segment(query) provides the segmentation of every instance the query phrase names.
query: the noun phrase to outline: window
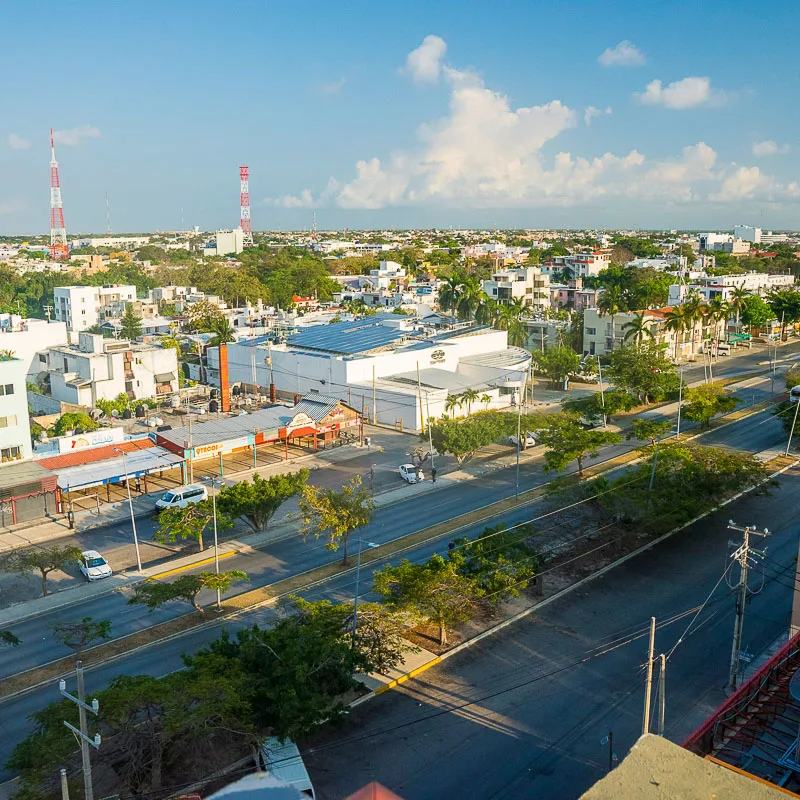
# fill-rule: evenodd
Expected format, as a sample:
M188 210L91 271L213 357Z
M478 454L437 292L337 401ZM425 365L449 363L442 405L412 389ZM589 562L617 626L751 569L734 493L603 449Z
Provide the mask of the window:
M0 417L0 428L12 427L17 425L17 419L16 415L7 415L9 416Z
M15 458L21 455L21 447L15 446L10 447L0 450L0 458L4 459Z
M585 333L590 336L592 336L596 335L596 328L592 327L586 327L585 329Z
M42 363L46 363L47 361L47 359L46 354L44 354L40 353L38 357L39 357L39 361Z
M7 395L14 395L14 388L13 384L6 384L4 385L0 385L0 396Z

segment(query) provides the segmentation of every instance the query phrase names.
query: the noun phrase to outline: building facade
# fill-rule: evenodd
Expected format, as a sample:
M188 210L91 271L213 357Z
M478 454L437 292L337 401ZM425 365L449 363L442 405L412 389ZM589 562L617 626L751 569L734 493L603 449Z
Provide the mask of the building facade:
M536 267L519 267L521 268L502 269L495 272L489 280L482 281L483 291L491 298L504 305L517 301L530 308L543 311L550 306L550 283L549 276Z
M77 286L55 287L54 292L54 314L56 321L65 323L68 331L75 332L84 331L93 326L102 324L107 318L117 318L123 314L126 304L136 301L137 295L136 287L132 285L108 285L104 286Z
M42 371L41 362L38 352L47 347L67 344L68 336L66 324L61 322L32 319L26 319L14 314L0 314L0 350L13 352L14 358L24 362L27 375L34 379Z
M610 265L610 254L604 252L596 251L573 254L565 256L554 256L551 261L544 262L540 265L541 271L550 277L554 272L565 273L568 278L582 278L595 276Z
M17 358L0 360L0 463L30 458L32 454L32 446L26 388L26 376L27 370L25 361Z

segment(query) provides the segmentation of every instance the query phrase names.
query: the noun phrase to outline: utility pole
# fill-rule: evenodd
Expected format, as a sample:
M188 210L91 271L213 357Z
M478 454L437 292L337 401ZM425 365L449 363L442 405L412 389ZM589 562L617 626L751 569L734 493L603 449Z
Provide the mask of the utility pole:
M64 725L71 730L76 737L81 747L82 762L85 796L85 800L94 800L89 746L99 749L101 742L101 735L96 733L93 739L88 736L86 711L97 715L99 710L99 703L95 698L89 706L85 701L84 675L82 661L78 660L76 664L77 687L78 697L73 696L66 691L66 680L59 681L59 688L61 695L78 705L79 717L79 729L75 727L65 720ZM62 778L62 787L65 778Z
M603 410L603 427L607 429L607 417L605 413L604 394L603 382L602 373L602 369L599 354L597 357L598 372L600 392L601 402L601 407Z
M649 733L650 725L650 710L652 687L656 621L655 617L651 617L648 659L646 673L646 678L645 697L643 719L642 735Z
M728 524L728 529L743 533L743 541L730 556L740 564L740 573L733 636L729 678L727 689L731 692L735 691L738 683L740 656L747 591L747 583L750 560L757 558L765 558L766 548L760 551L750 547L750 535L756 535L765 538L771 534L768 529L760 531L753 526L738 526L731 520ZM738 543L729 541L729 546L734 546Z
M375 372L375 366L373 363L372 372L372 406L373 425L377 425L376 400L376 395Z
M785 455L788 456L789 454L792 438L793 436L798 414L798 410L800 410L800 398L795 398L795 411L791 428L786 448ZM790 393L790 399L791 397L791 391Z
M61 792L62 800L69 800L69 788L68 786L66 769L62 768L60 770L60 776Z
M660 668L658 690L658 706L659 710L658 725L658 735L663 737L665 728L665 682L666 656L662 653L660 656Z
M676 438L680 438L680 427L681 419L682 399L683 375L683 366L679 371L679 389L678 410L677 421Z

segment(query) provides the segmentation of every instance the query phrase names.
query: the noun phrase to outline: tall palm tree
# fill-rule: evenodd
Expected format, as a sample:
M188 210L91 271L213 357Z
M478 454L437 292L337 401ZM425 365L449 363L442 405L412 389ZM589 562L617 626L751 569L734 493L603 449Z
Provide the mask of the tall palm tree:
M611 332L611 350L614 351L614 344L615 316L626 308L624 295L619 286L611 286L605 290L598 300L597 308L601 316L610 315L612 319Z
M676 306L669 311L665 313L665 326L667 330L674 332L675 338L675 345L674 352L676 361L678 358L678 354L679 340L683 332L687 329L689 322L684 306Z
M498 305L496 301L484 293L479 299L477 307L475 308L474 317L475 321L479 324L486 325L492 325L497 317L498 311Z
M651 339L655 336L650 323L645 321L645 313L643 310L640 314L636 314L633 319L622 327L627 331L624 335L624 341L634 338L637 348L641 343L645 335Z
M484 404L484 410L488 410L488 406L492 399L489 394L483 393L480 398L479 397L480 402Z
M439 306L445 311L451 311L454 319L458 306L461 294L461 280L455 276L449 276L439 288L438 297Z
M218 346L221 344L225 344L236 341L235 331L226 317L222 317L214 320L209 327L209 332L215 334L209 342L209 346Z
M528 333L526 323L519 317L514 316L508 320L506 329L508 334L507 341L510 346L519 347L524 347L527 341Z
M707 310L707 315L709 319L713 324L712 337L714 348L716 346L720 337L720 323L726 323L730 316L731 311L728 303L720 297L715 297L708 303Z
M691 332L691 360L693 360L696 353L696 326L698 322L702 322L705 316L705 307L703 297L697 293L692 293L684 304L684 310L688 323L687 327Z
M460 293L456 309L459 319L469 320L473 315L481 300L481 297L484 293L480 283L477 278L473 276L469 276L460 285Z
M462 401L467 404L467 415L469 416L471 413L471 403L479 399L479 393L473 388L469 388L462 393L460 397Z
M456 395L448 395L445 401L444 408L445 406L445 412L448 413L455 410L456 408L460 408L462 404L462 400L460 396ZM454 419L455 414L451 415Z
M735 312L736 316L736 329L739 334L741 330L740 320L742 311L746 306L747 299L750 295L750 292L742 286L737 286L732 291L729 298L729 303L731 310Z

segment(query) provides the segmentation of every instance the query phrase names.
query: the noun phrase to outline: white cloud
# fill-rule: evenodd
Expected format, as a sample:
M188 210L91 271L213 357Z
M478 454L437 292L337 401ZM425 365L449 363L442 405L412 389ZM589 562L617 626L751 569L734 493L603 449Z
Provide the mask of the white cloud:
M7 140L9 147L15 150L23 150L31 147L31 142L14 133L10 133Z
M418 127L416 142L404 150L386 154L372 154L357 161L354 176L347 182L329 181L322 194L316 195L309 189L268 202L290 208L308 208L331 204L350 209L376 209L401 206L454 209L564 207L601 203L605 209L613 202L640 206L649 202L662 210L676 204L750 201L799 202L800 186L797 182L782 184L754 167L720 163L715 149L703 141L684 147L676 157L649 158L636 148L622 154L607 152L593 157L570 153L557 145L560 137L576 126L581 114L557 99L540 105L514 108L507 96L486 86L478 75L440 64L439 73L449 91L448 109L437 119ZM611 115L611 108L586 107L582 115L587 124L602 114ZM714 95L709 85L702 96ZM669 93L669 103L678 102ZM660 92L670 92L673 84Z
M640 66L646 63L645 56L636 45L627 40L623 40L613 48L607 48L598 58L598 62L604 66Z
M761 157L775 155L784 155L790 152L789 144L779 145L773 140L767 140L765 141L753 143L752 150L753 155Z
M85 139L100 138L101 132L98 128L88 125L84 125L72 129L58 130L54 131L54 139L57 144L68 146L79 146Z
M647 85L645 91L634 95L640 103L648 105L658 105L670 109L684 109L707 105L719 105L725 102L727 96L721 91L712 89L710 78L706 77L688 77L663 86L661 80L654 80Z
M328 96L332 96L338 94L344 87L347 80L345 75L336 81L324 84L320 88L321 93Z
M9 201L5 202L0 202L0 215L8 215L20 212L25 210L24 204L13 201Z
M406 65L407 70L417 82L434 82L438 81L442 68L442 61L447 48L446 42L441 37L434 35L427 35L421 45L410 53L407 58Z
M584 112L584 121L587 126L591 125L592 119L606 115L611 115L612 111L611 107L608 107L603 111L593 106L587 106Z

